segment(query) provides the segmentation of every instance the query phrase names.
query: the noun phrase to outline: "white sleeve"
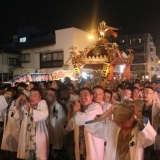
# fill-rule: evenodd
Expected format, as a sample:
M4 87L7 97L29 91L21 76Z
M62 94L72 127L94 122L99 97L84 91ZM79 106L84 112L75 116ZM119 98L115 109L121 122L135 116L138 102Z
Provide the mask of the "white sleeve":
M92 104L95 106L91 106L84 112L77 112L74 116L75 121L76 125L81 126L79 125L84 125L86 121L91 120L93 120L96 116L97 115L103 114L102 108L99 104L95 103L96 104Z
M48 117L49 113L47 104L45 100L41 100L40 102L37 110L35 109L33 109L33 121L36 122L46 120Z
M96 137L104 139L106 141L108 136L110 135L114 135L112 133L113 131L113 133L117 131L117 126L113 121L109 120L104 120L102 121L93 123L85 124L85 127L88 132L92 134Z
M153 144L155 141L156 132L150 124L149 120L148 123L147 123L142 131L139 131L139 136L140 140L144 147L144 148Z
M74 131L75 122L73 116L68 123L66 127L63 132L63 135L65 135L72 131L73 129Z
M0 121L3 122L4 121L4 117L6 112L6 109L2 109L1 111L0 109Z

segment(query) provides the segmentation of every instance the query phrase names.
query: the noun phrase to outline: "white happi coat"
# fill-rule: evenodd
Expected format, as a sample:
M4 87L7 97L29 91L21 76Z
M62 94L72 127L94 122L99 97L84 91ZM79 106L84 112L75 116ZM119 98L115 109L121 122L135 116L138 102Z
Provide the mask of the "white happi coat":
M49 141L51 145L52 143L52 149L61 149L63 144L63 134L65 119L66 115L62 106L56 101L55 101L51 107L50 105L49 122ZM55 114L53 114L53 109L55 106Z
M7 124L6 123L6 113L7 109L4 109L3 115L4 117L4 127L3 136L2 140L1 149L10 151L15 152L17 152L18 146L19 137L20 129L20 120L18 120L12 117L13 111L13 107L15 102L13 100L12 103L9 109L8 113Z
M0 121L4 122L2 121L4 121L4 116L6 109L8 105L8 103L7 103L5 98L2 94L0 97Z
M49 116L48 108L47 104L45 100L41 100L38 104L37 109L33 109L33 122L37 123L36 124L36 157L40 158L42 160L47 160L48 156L49 146L49 139L47 122L48 114ZM26 133L27 121L28 111L26 111L25 106L25 105L20 109L22 110L17 110L15 114L14 115L15 118L18 118L22 120L21 128L20 133L18 148L17 154L17 158L25 159L25 147Z
M156 150L160 150L160 103L156 103L158 102L156 101L153 102L152 111L152 125L154 129L155 129L157 133L156 138L154 145L154 149Z
M111 103L106 102L102 101L101 104L103 112L105 112L111 107Z
M84 126L84 132L86 148L86 160L103 160L104 150L104 140L101 139L94 136L87 131ZM85 111L86 112L77 112L74 116L75 122L77 126L84 125L86 121L94 119L96 115L99 115L103 113L102 108L98 103L94 103L94 102L88 106ZM76 147L79 148L79 130L76 130L75 139ZM77 152L78 154L80 153L78 152Z
M86 124L85 126L88 132L89 132L95 136L103 139L108 142L107 143L106 150L106 154L107 160L115 160L116 158L117 145L119 133L121 128L116 125L115 122L108 120L105 121L103 121L94 123ZM129 146L130 156L131 160L143 160L143 156L144 148L153 144L155 140L155 137L156 133L152 126L150 124L149 119L148 122L145 127L142 131L138 131L137 125L133 128L131 133L132 137L131 141L129 142Z
M72 117L70 121L68 123L66 127L63 132L64 136L65 135L72 131L73 129L74 131L74 135L75 149L75 156L76 160L80 160L79 151L79 128L76 124L74 118Z

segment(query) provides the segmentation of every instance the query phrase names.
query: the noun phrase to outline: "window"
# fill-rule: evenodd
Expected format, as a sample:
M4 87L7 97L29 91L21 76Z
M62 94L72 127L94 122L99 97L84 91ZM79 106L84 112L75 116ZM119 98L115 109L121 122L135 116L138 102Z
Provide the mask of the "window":
M13 80L13 73L3 73L3 81L6 82L11 80L12 78ZM0 74L0 82L2 82L2 74Z
M136 56L136 54L134 57L133 64L138 63L145 63L146 61L146 59L144 55L140 55Z
M21 62L23 63L30 62L30 60L31 54L29 53L24 53L26 54L22 54L21 57Z
M151 67L151 71L154 71L154 67Z
M145 65L131 65L131 71L139 71L140 72L145 71Z
M134 39L129 39L129 44L133 44L144 43L144 38L132 38Z
M14 35L13 38L13 43L17 42L17 35Z
M136 39L132 39L132 43L136 43Z
M41 53L40 56L40 68L47 68L62 67L63 65L63 51L61 51L59 52L45 53Z
M144 47L138 47L136 48L132 48L134 52L135 55L136 53L137 52L144 52Z
M116 43L119 45L125 45L126 43L126 41L125 40L121 40Z
M156 71L159 71L159 68L156 68Z
M23 38L20 38L19 42L21 43L25 43L26 41L26 37L21 37Z
M17 59L15 58L8 58L8 66L17 66Z
M150 52L153 52L153 48L150 48Z
M155 58L151 57L151 61L154 61L154 59Z
M136 41L136 43L144 43L144 38L137 38Z

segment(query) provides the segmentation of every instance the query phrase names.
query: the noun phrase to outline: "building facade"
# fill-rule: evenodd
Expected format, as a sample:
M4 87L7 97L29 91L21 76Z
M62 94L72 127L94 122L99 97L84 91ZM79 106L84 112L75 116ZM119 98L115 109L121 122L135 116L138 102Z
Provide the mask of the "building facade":
M154 45L153 39L149 33L144 33L142 34L126 35L122 35L118 36L116 39L111 39L111 42L116 42L119 46L120 50L125 52L126 53L130 52L128 50L132 49L133 51L134 58L133 62L131 66L131 78L147 79L151 79L155 74L158 77L160 74L159 66L158 61L158 57L156 53L156 48Z
M62 69L65 64L70 57L72 51L71 47L75 47L80 51L84 50L84 48L90 45L95 41L88 38L89 34L89 33L86 32L73 27L71 28L56 30L55 33L46 33L48 34L41 33L41 30L36 30L36 28L30 27L26 27L28 28L23 28L17 32L17 36L18 48L21 52L21 67L14 68L13 71L13 76L14 78L23 74L28 73L51 73L56 70ZM14 38L14 42L16 41Z

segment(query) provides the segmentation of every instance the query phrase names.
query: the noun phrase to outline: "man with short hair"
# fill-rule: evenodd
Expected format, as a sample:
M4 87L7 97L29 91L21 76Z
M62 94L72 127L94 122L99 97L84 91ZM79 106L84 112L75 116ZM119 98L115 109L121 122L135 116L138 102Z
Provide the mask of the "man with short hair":
M26 159L40 159L47 160L48 156L49 144L49 140L47 124L47 120L49 113L47 104L45 100L41 100L42 95L42 91L38 88L32 88L30 93L29 102L25 100L24 99L25 104L21 107L20 108L20 103L23 97L21 96L16 100L15 107L14 118L22 120L21 128L20 132L19 143L18 147L17 158Z
M47 92L46 97L45 95L45 100L47 101L49 108L49 136L50 150L51 154L50 157L56 158L59 156L59 152L61 148L62 150L63 140L63 134L65 118L66 116L64 111L62 107L57 101L57 90L52 88L50 88Z
M140 100L141 99L140 96L140 92L139 88L135 87L133 87L132 95L132 99L135 100Z
M100 104L102 106L103 112L104 112L110 108L111 104L103 101L104 95L104 91L103 87L96 85L98 86L94 86L93 89L93 101Z
M110 103L112 99L112 96L113 94L111 90L105 89L104 92L104 102L106 102Z
M156 132L150 124L149 120L147 117L143 117L141 113L141 107L142 103L141 102L138 106L136 103L132 103L131 105L122 103L118 103L111 107L108 112L107 110L100 118L99 116L100 122L98 122L92 123L91 118L88 122L87 121L85 126L87 131L91 133L91 134L95 136L103 139L107 141L106 152L107 160L118 160L122 159L129 160L143 160L143 154L144 148L154 143L155 139ZM113 112L114 117L114 121L106 120L106 117L112 114ZM104 114L105 116L105 120L101 121ZM135 120L135 115L137 116L137 120ZM132 105L133 109L131 107Z
M75 94L73 95L74 94L69 94L69 90L68 86L63 84L60 88L59 90L60 94L60 102L65 111L66 115L67 115L68 110L68 106L70 102L70 101L79 100L79 96Z
M123 84L119 84L117 87L117 97L116 101L117 101L121 102L124 97L125 91L125 86Z
M71 101L74 101L79 100L79 96L78 95L74 95L70 94L72 95L69 94L69 90L67 86L68 85L64 85L64 84L60 87L59 91L60 89L60 97L61 101L60 103L62 106L67 116L68 112L68 109ZM64 143L66 149L68 153L68 155L70 158L71 159L75 160L75 154L74 150L75 146L74 139L74 131L70 130L70 134L69 132L65 137L64 135L64 141L65 145Z
M143 92L142 93L144 104L142 108L142 115L148 117L151 123L151 124L156 131L157 132L156 139L154 145L150 146L145 149L145 160L151 160L155 158L157 160L158 160L158 156L160 159L160 124L160 104L155 101L154 96L155 92L153 88L149 86L147 86L143 88Z
M16 154L18 146L19 137L20 127L21 121L14 118L12 116L14 105L15 102L13 98L13 92L11 90L7 90L7 92L3 95L5 96L0 96L0 121L2 121L4 122L3 131L3 136L2 140L1 149L7 151L6 154L7 157L4 158L8 159L10 156L16 158Z
M125 90L124 97L123 98L127 100L132 100L130 101L134 100L131 98L132 94L132 89L129 87L128 86Z
M92 119L97 115L99 115L103 113L102 108L99 103L92 102L93 98L93 94L91 90L88 88L81 88L80 92L80 96L81 110L78 111L73 108L74 117L76 125L79 126L79 135L78 133L76 138L75 136L75 142L79 151L77 154L79 153L80 159L86 160L84 159L91 160L103 160L104 152L104 140L103 140L92 135L88 132L87 132L85 127L84 126L85 122L88 120Z

